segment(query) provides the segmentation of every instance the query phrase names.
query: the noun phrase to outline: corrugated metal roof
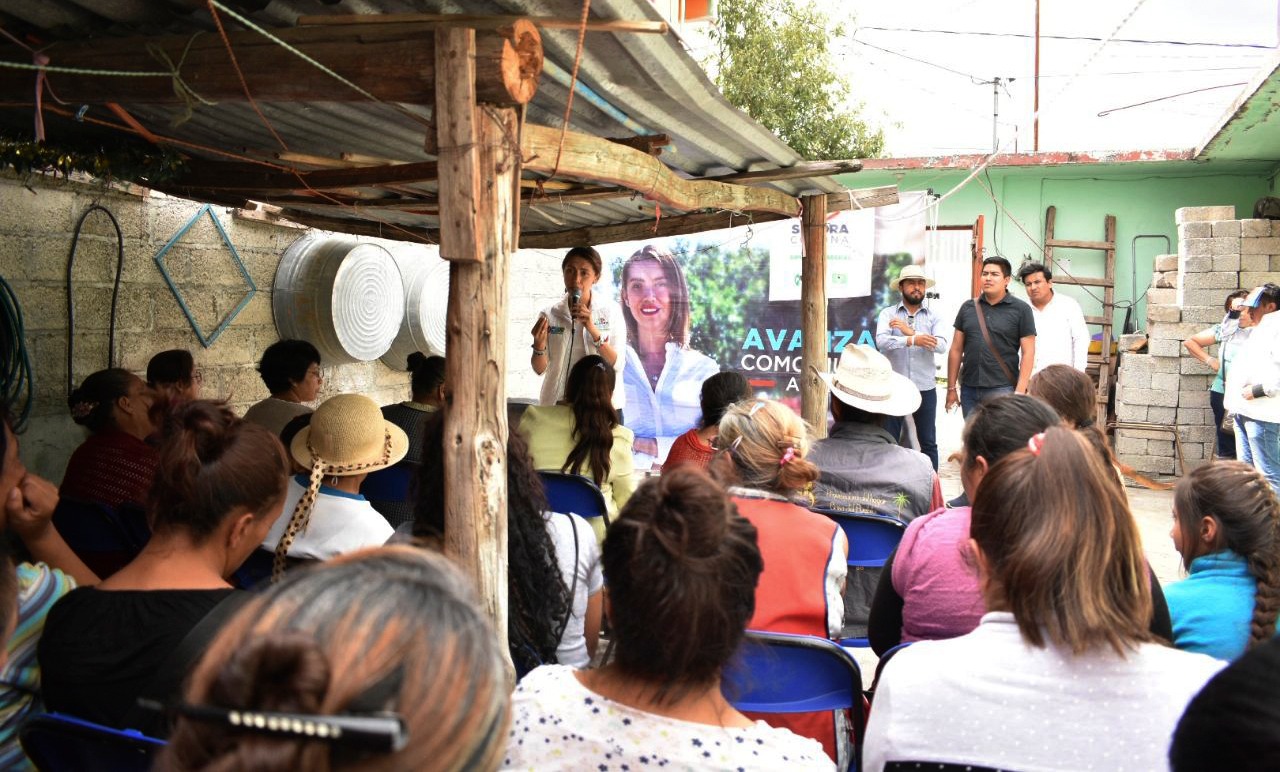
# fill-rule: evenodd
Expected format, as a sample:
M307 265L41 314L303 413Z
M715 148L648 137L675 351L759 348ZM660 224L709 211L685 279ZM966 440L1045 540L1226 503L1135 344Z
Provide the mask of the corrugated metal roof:
M641 132L671 137L659 159L685 177L699 177L790 167L803 161L794 150L725 100L672 31L662 34L588 32L578 79L608 104L602 108L580 93L574 100L570 128L597 137L622 138ZM293 152L337 159L343 152L402 162L432 160L422 147L432 109L415 106L416 120L388 106L369 102L311 102L307 103L259 103L265 115ZM193 0L0 0L0 22L9 33L33 35L40 40L81 40L111 36L178 34L215 30L205 3ZM264 27L292 27L301 16L395 13L515 14L577 20L582 10L578 0L489 0L461 3L436 0L384 1L244 0L230 4ZM242 101L197 106L189 120L172 127L182 107L126 104L126 109L153 133L201 146L268 160L281 147L252 108ZM565 204L550 190L521 216L524 232L541 232L652 219L653 205L632 196ZM577 29L541 29L546 64L537 93L527 109L529 123L560 127L577 43ZM662 21L647 0L593 0L591 19ZM434 229L434 215L371 205L377 221ZM823 177L767 183L791 195L843 190L832 178ZM359 211L287 201L285 207L332 217L367 217ZM84 125L56 119L57 106L49 102L46 120L52 140L62 132L93 130ZM0 110L2 125L30 127L31 109ZM197 157L227 161L225 157L191 146L184 150ZM94 107L88 117L119 123L106 109ZM403 189L430 192L434 184L416 183ZM5 58L25 55L18 48L7 46Z

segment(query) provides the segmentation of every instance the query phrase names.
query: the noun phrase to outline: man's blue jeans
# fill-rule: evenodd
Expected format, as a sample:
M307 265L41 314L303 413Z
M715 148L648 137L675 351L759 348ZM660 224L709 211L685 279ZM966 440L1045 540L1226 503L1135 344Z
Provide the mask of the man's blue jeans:
M1003 386L987 388L973 387L962 385L960 392L960 401L963 416L967 419L970 413L980 404L995 396L1011 393L1015 390L1012 386Z
M1235 430L1237 445L1237 458L1241 461L1251 464L1261 472L1276 493L1280 496L1280 423L1259 421L1239 415L1235 415Z
M929 390L921 390L921 405L913 414L916 436L920 446L920 451L929 457L935 471L939 468L939 458L936 438L937 434L937 388ZM900 438L904 422L904 418L890 417L885 420L884 427L896 440Z

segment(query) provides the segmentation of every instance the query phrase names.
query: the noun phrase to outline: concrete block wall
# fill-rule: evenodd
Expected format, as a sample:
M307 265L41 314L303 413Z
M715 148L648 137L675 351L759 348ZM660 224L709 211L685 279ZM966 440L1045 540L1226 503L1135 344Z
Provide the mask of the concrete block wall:
M36 473L59 482L70 453L86 436L70 419L66 406L68 321L65 296L66 266L75 223L91 203L108 207L119 221L124 237L124 262L117 314L115 350L117 364L141 374L153 353L170 348L191 349L204 376L203 395L226 399L239 411L268 395L254 367L263 349L278 339L271 306L272 284L281 254L305 229L246 218L227 208L213 208L257 286L257 294L209 349L203 349L155 265L154 256L200 208L198 203L135 189L124 190L37 176L24 179L0 174L0 273L14 288L24 315L25 339L33 360L36 389L32 420L21 441L24 462ZM76 312L74 377L77 383L90 373L108 365L108 321L116 258L116 235L107 218L98 212L85 220L72 277ZM207 336L243 296L243 284L211 221L205 216L169 252L164 262ZM511 278L512 308L508 331L508 395L536 398L540 379L529 370L529 333L538 310L563 292L557 253L525 251L513 257ZM408 398L408 375L376 361L324 367L325 385L320 396L359 391L384 404ZM430 247L385 241L380 243L397 252Z
M1147 295L1147 352L1139 354L1121 353L1116 400L1117 421L1159 424L1177 428L1185 461L1189 468L1213 458L1216 445L1214 421L1207 392L1215 373L1186 352L1181 341L1221 321L1225 296L1235 289L1255 287L1280 273L1280 221L1235 219L1234 206L1180 208L1175 215L1178 231L1178 254L1157 256L1151 288ZM1145 473L1174 474L1176 465L1175 450L1169 432L1119 428L1115 437L1115 450L1122 461Z

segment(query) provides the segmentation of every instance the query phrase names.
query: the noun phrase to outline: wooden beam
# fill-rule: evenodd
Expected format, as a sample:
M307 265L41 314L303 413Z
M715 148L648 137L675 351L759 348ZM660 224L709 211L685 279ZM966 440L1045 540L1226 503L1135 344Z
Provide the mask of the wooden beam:
M561 151L561 129L525 124L522 146L526 170L616 184L641 193L647 198L686 211L713 209L737 211L763 211L795 216L799 214L799 201L778 190L685 179L648 154L602 139L574 132L565 132Z
M818 440L825 437L828 392L824 383L813 370L824 373L829 372L827 322L827 301L825 284L827 232L826 227L827 199L825 195L804 196L801 220L801 234L803 242L801 285L802 368L801 377L801 406L802 416Z
M446 334L446 377L452 388L444 423L445 525L445 553L472 578L504 652L507 648L507 432L505 389L508 264L516 243L521 153L512 139L520 135L516 110L509 107L493 108L476 104L473 75L475 30L444 28L436 31L438 123L438 143L441 150L441 254L451 258Z
M415 243L436 244L440 241L440 230L399 223L381 222L368 218L337 217L297 208L296 206L286 206L281 208L281 215L292 221L304 224L319 229L355 235L361 235Z
M434 104L435 60L432 24L383 27L356 25L272 29L272 33L383 101L422 105ZM179 61L181 81L204 100L245 102L245 92L220 37L212 34L119 38L103 37L82 41L61 41L44 49L54 66L136 72L163 72ZM228 37L254 98L268 102L331 101L368 101L368 97L324 74L314 66L256 32L231 32ZM542 67L541 35L533 24L519 19L503 28L477 32L475 86L484 101L496 104L525 104L536 90ZM171 77L109 77L50 72L46 78L61 100L75 104L182 104ZM33 76L27 71L0 69L0 99L30 98ZM0 56L13 60L30 59L30 53L10 46L0 51Z
M521 248L551 248L570 247L582 244L602 244L651 238L685 235L786 219L786 215L766 212L740 213L722 211L663 217L659 219L646 219L612 225L590 226L559 231L521 234L520 243ZM895 185L874 188L851 190L847 194L826 194L827 212L884 206L898 203L898 191ZM555 205L561 201L560 195L545 199L548 204ZM850 206L850 197L856 204ZM536 211L537 203L530 206Z
M288 172L246 162L225 162L190 159L182 175L172 182L176 185L205 190L222 189L271 191L287 191L309 188L319 190L335 188L367 187L405 183L435 182L439 175L438 162L428 161L382 166L357 166Z
M828 161L804 164L785 168L737 173L698 178L703 181L746 184L763 183L794 179L829 176L837 174L858 172L861 167L861 161ZM593 187L555 196L555 203L573 203L633 196L636 192L628 188L616 187L599 188ZM525 195L526 201L535 201L546 196L534 193ZM861 204L863 208L885 205L879 202L869 203L864 200ZM895 198L890 203L896 203L897 186L885 186L882 190L893 190ZM843 193L830 193L829 197L845 196ZM554 181L544 181L544 189L549 187ZM831 208L835 203L829 200L829 211L839 211Z
M398 14L324 15L305 15L298 18L299 26L317 25L354 24L374 25L424 23L445 26L473 27L477 30L505 26L517 20L526 20L541 28L550 29L579 29L581 20L540 16L402 13ZM588 20L586 27L587 32L642 33L665 34L670 28L666 22L619 20Z

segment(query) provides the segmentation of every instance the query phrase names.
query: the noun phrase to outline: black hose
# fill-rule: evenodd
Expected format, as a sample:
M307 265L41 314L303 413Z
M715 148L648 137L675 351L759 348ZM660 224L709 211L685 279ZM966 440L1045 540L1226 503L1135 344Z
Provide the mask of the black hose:
M68 396L74 391L76 384L73 367L75 342L75 311L73 289L73 267L82 228L88 216L95 211L100 211L107 215L116 231L117 241L117 264L110 310L107 367L115 367L115 333L118 298L122 274L124 257L122 230L115 215L107 208L94 203L84 211L76 224L67 262L66 283L68 326L67 364Z
M0 275L0 320L4 321L0 329L0 397L13 411L11 418L13 431L17 432L24 428L32 410L34 387L34 378L30 356L25 341L25 334L21 310L16 294L7 281Z

